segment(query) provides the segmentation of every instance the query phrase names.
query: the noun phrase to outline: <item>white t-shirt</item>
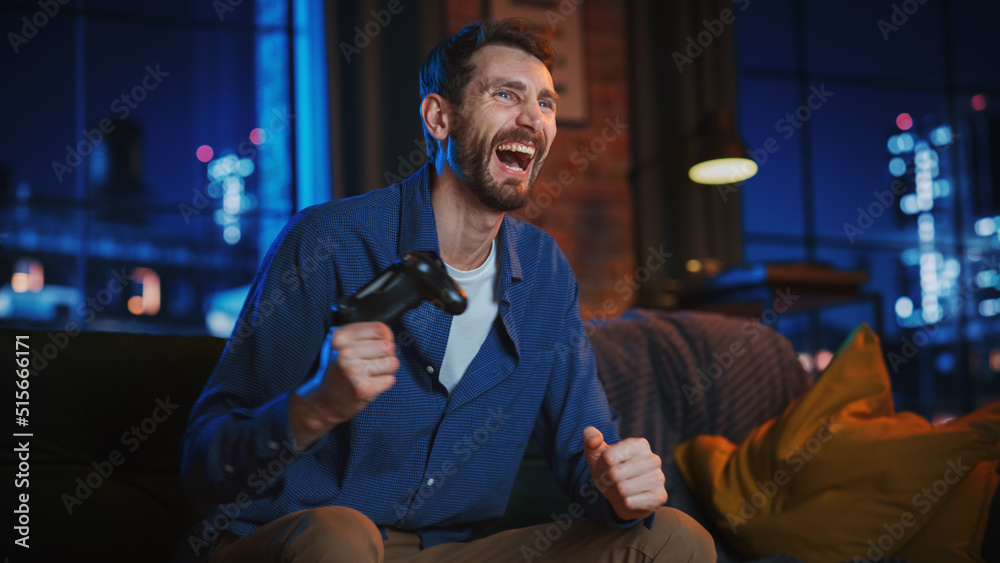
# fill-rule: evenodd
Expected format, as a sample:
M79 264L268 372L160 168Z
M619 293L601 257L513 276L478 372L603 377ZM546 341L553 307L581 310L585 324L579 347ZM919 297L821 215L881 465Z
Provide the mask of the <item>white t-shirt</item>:
M497 268L496 243L494 239L489 256L481 266L469 271L458 270L445 263L448 273L466 293L468 306L463 313L453 318L438 380L452 393L485 340L498 313L498 301L496 293Z

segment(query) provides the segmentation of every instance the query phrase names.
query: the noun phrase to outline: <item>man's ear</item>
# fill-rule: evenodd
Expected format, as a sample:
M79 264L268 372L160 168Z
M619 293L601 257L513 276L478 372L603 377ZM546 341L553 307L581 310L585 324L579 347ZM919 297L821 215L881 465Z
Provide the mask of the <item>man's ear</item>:
M423 122L432 137L440 141L445 140L450 133L452 105L439 94L431 93L422 99L420 107L420 111Z

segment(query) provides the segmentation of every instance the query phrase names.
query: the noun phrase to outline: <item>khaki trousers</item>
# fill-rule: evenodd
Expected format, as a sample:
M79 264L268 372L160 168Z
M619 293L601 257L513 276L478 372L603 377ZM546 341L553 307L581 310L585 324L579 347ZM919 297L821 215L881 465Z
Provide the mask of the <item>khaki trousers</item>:
M716 557L713 540L708 532L687 515L675 509L664 507L657 510L653 529L649 530L640 524L627 529L615 529L595 523L585 517L562 523L555 522L503 532L465 543L440 544L421 551L419 536L393 528L387 531L388 540L383 540L377 527L360 512L346 507L330 506L293 513L265 525L243 538L230 533L222 539L211 556L210 563L358 563L495 563L541 561L629 563L634 562L715 563Z

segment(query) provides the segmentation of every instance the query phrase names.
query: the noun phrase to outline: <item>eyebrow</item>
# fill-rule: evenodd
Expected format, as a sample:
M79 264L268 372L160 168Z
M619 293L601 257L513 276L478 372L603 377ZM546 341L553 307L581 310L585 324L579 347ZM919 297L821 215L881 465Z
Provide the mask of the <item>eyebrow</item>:
M524 82L518 80L502 79L495 79L495 80L483 82L487 90L495 87L499 87L517 91L519 93L523 93L527 91L528 87ZM539 96L553 99L558 106L559 97L557 93L547 88L544 88L539 91Z

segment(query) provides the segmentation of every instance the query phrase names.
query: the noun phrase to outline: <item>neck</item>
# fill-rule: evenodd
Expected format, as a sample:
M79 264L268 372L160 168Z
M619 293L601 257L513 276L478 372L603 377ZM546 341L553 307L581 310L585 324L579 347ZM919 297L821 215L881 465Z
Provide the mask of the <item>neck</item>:
M432 176L430 184L431 198L435 219L441 258L452 267L461 270L471 270L483 264L489 255L492 243L498 233L504 214L483 205L446 163L431 168Z

